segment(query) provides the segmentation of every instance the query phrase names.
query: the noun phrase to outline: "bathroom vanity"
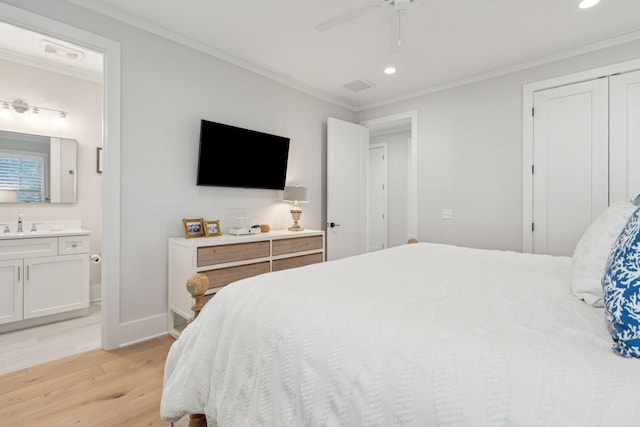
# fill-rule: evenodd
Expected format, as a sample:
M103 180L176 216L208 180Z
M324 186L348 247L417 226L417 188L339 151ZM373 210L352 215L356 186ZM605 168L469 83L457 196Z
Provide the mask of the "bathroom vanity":
M41 227L41 231L17 233L0 233L0 333L87 314L89 305L89 266L90 232L79 228L52 227L55 231L45 226Z

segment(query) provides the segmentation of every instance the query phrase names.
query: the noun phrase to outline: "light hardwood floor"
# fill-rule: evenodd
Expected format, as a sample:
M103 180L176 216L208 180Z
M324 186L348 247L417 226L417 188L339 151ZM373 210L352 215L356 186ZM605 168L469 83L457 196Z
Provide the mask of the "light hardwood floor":
M98 349L75 355L34 367L20 370L0 377L0 425L37 427L76 426L134 427L139 426L167 426L159 417L159 409L165 360L169 349L174 339L168 335L112 351Z

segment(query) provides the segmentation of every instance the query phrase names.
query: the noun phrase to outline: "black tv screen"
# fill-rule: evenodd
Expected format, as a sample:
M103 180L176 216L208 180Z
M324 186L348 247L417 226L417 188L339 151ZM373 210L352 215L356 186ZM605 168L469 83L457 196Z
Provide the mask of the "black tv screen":
M204 186L213 186L270 189L283 190L285 185L290 138L270 134L205 120L201 120L201 126L197 181L197 185Z

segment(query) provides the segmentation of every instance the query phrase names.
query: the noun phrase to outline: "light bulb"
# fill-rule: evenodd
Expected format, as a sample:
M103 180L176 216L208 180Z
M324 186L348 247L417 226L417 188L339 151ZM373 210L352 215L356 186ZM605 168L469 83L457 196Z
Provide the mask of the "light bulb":
M388 75L391 75L396 73L396 71L395 67L390 66L386 68L385 67L384 73Z
M39 124L40 120L40 111L37 107L33 107L32 109L31 120L34 125L35 125Z
M61 127L66 128L68 123L67 122L67 114L64 112L60 112L59 118L58 122Z
M8 103L9 102L3 102L2 110L0 114L0 117L2 117L2 119L10 119L11 117L10 107Z

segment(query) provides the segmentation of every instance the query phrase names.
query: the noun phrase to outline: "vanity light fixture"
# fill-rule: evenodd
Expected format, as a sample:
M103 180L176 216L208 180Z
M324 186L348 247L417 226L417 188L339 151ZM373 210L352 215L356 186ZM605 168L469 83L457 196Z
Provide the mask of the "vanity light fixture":
M581 1L579 4L579 8L583 9L590 8L598 4L600 0L581 0Z
M32 118L37 119L40 115L41 111L50 111L59 114L59 118L66 121L68 114L67 112L60 110L43 107L40 106L30 105L25 101L21 99L17 99L13 101L6 101L0 100L2 106L2 110L0 114L0 117L4 119L11 119L11 110L12 110L19 114L23 114L29 111L31 111Z

